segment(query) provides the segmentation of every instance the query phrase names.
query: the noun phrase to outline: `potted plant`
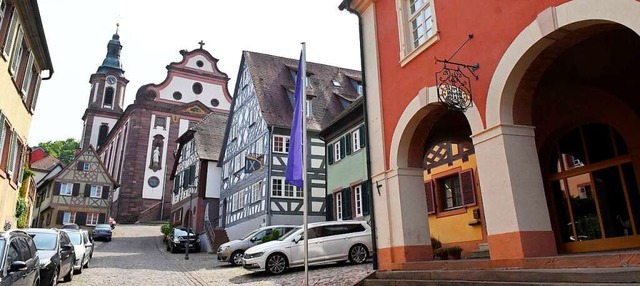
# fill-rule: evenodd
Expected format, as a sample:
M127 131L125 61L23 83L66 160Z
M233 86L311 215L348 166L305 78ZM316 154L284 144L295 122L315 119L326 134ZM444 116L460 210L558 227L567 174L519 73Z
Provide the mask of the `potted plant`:
M171 234L172 228L173 227L169 224L162 224L160 228L161 232L164 236L163 237L163 242L165 242L167 241L167 237Z
M434 250L434 256L439 258L441 260L447 260L448 258L448 256L447 249L441 247Z
M459 246L454 246L447 248L446 251L452 259L460 259L461 257L461 253L463 250L463 248Z

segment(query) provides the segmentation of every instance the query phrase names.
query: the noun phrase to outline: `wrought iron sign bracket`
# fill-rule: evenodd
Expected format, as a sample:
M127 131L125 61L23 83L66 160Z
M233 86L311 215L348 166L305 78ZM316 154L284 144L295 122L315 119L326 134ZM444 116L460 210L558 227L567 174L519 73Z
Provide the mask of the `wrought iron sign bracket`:
M454 52L452 56L444 60L435 59L436 64L443 63L443 69L435 73L438 96L438 101L445 105L449 109L463 112L473 105L470 77L465 74L467 70L477 81L480 77L475 73L480 67L479 63L472 65L450 61L466 44L470 40L474 38L473 34L469 34L467 40Z

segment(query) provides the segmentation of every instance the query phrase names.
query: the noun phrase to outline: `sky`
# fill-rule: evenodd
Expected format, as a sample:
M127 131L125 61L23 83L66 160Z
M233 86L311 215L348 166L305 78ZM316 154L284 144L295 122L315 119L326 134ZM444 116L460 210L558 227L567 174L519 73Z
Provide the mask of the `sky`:
M119 33L122 46L121 61L126 77L129 81L125 95L125 107L133 102L136 92L140 86L150 83L159 84L166 78L166 65L182 60L179 50L194 50L202 39L205 43L204 48L219 60L218 68L230 77L229 92L233 94L242 51L245 50L292 58L299 58L302 42L306 42L307 61L360 70L358 20L355 15L338 9L341 0L177 0L38 0L40 12L54 69L53 78L42 82L38 100L28 140L29 145L34 146L41 142L80 138L83 124L82 116L88 104L90 86L89 79L101 64L107 52L107 44L116 30L116 23L120 24Z

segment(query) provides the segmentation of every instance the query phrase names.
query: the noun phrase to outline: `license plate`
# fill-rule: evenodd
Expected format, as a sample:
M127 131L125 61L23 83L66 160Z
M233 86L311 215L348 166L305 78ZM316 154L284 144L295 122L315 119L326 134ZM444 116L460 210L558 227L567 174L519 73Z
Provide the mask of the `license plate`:
M192 247L194 245L192 244L188 244L189 247Z

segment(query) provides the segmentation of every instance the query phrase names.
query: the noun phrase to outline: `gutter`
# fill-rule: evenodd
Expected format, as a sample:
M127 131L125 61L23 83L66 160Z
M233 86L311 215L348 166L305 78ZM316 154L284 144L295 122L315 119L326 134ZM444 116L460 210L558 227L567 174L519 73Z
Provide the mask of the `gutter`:
M366 166L368 190L370 192L369 201L371 226L372 238L372 246L375 250L375 254L373 257L373 270L378 270L379 267L378 262L378 257L377 236L375 218L375 213L373 201L374 194L373 189L373 184L371 174L371 158L369 142L370 142L368 125L367 98L367 89L365 71L365 58L364 51L363 28L363 24L362 15L357 11L351 7L352 0L344 0L338 7L341 11L345 9L358 17L358 28L360 49L361 65L361 72L363 91L362 97L363 99L363 108L365 132L366 152Z

